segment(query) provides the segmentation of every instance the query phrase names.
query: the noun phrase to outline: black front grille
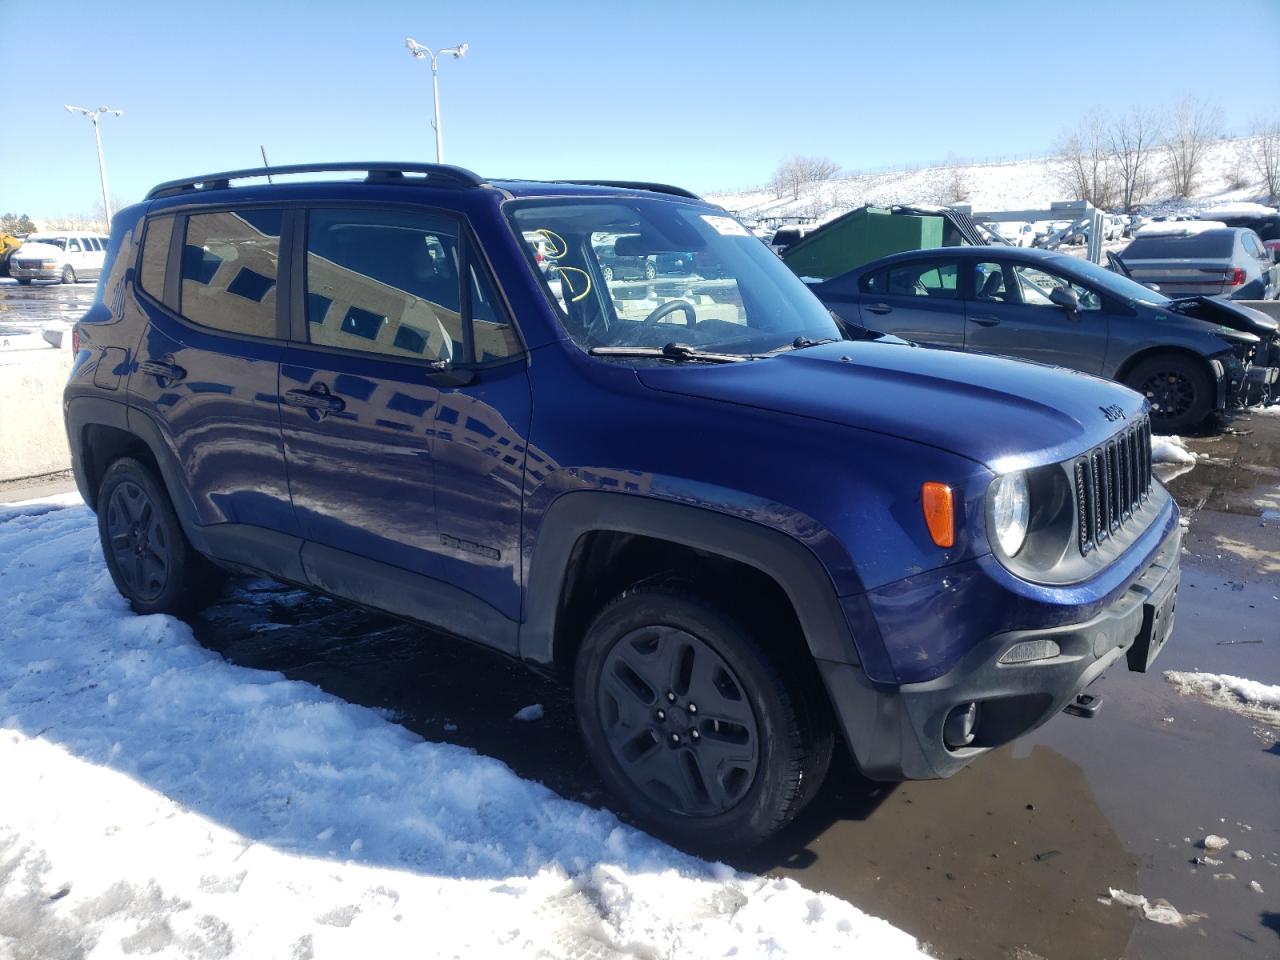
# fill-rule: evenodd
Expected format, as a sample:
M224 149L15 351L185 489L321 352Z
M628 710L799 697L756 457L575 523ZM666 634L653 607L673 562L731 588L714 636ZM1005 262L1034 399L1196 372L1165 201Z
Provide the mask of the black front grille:
M1152 478L1151 463L1151 438L1149 421L1143 419L1078 458L1073 465L1078 521L1078 541L1080 552L1084 555L1116 535L1149 498Z

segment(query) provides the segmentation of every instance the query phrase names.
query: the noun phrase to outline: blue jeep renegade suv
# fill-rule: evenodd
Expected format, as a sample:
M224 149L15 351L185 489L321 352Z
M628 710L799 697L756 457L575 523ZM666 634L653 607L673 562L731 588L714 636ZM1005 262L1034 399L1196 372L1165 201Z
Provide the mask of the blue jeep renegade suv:
M1063 369L924 348L837 322L774 255L729 214L680 189L655 184L489 181L454 166L370 163L239 171L165 183L116 217L96 302L78 325L64 413L79 487L98 519L107 567L136 612L183 612L214 595L223 571L264 573L495 648L572 683L583 740L604 781L637 818L672 838L719 850L760 841L794 817L822 783L838 736L870 778L941 778L1064 710L1088 713L1097 701L1080 691L1119 659L1143 672L1168 638L1177 593L1180 534L1176 505L1152 473L1146 401L1122 386ZM637 258L693 253L693 272L628 280L606 277L596 250ZM266 173L313 178L261 184Z

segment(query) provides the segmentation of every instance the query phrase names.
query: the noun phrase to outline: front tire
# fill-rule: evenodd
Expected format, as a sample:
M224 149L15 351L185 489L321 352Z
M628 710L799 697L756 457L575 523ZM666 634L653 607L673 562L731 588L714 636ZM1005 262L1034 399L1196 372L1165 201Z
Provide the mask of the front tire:
M1176 434L1190 428L1198 427L1206 418L1213 407L1214 397L1212 381L1202 364L1189 357L1174 353L1162 353L1148 358L1135 365L1125 378L1125 384L1145 396L1151 404L1151 421L1153 430L1158 433Z
M66 265L63 269L61 275L61 283L66 284L75 284L77 281L77 276L72 266Z
M115 460L104 474L97 501L99 534L104 555L113 582L137 614L165 613L179 615L201 608L216 594L224 579L221 572L194 550L184 534L166 490L151 469L139 461L128 457Z
M657 269L655 264L651 261L646 263L644 269L644 277L648 280L652 280L656 278L657 274Z
M644 825L676 842L711 853L756 846L790 822L817 791L829 767L835 735L816 698L820 695L799 669L788 669L737 620L702 598L671 585L648 585L631 588L606 605L589 627L578 654L575 673L575 696L579 724L588 752L607 787Z
M614 272L611 266L607 265L603 267L602 273L606 282L612 282L614 278Z

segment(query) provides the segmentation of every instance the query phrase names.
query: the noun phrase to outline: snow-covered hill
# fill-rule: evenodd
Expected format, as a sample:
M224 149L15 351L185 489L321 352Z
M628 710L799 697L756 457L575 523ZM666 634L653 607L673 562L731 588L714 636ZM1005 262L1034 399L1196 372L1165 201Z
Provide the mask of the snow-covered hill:
M967 188L968 200L974 210L1007 210L1048 207L1051 201L1070 199L1060 185L1061 158L1051 157L1016 162L948 165L868 174L859 174L805 185L796 199L787 194L781 199L768 187L733 193L712 193L707 197L753 224L771 217L801 217L820 223L866 204L889 204L950 203L957 180ZM1167 188L1157 189L1142 207L1146 213L1211 206L1226 202L1265 199L1261 181L1248 156L1251 138L1221 140L1210 147L1195 198L1187 200L1167 197ZM1240 175L1247 181L1245 187L1233 189L1231 184Z

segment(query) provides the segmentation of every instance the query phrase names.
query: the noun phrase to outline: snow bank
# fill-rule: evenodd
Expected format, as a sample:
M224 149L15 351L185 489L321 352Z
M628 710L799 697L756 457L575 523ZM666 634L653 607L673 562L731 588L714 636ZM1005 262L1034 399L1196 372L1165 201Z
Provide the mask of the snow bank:
M233 666L195 643L186 624L165 616L134 616L115 592L103 564L91 513L67 499L9 506L0 523L0 954L111 957L133 952L211 958L399 956L754 957L921 957L912 937L834 897L805 890L793 881L752 877L686 856L603 813L563 799L493 760L452 745L426 742L377 714L275 673Z
M1183 914L1167 901L1159 899L1152 901L1140 894L1132 894L1116 888L1109 888L1110 901L1132 908L1139 909L1145 919L1160 924L1181 927L1204 918L1199 914Z
M1239 713L1254 719L1280 726L1280 685L1271 685L1232 676L1193 672L1166 671L1165 676L1181 694L1196 696L1210 704Z
M1159 436L1153 434L1151 438L1152 460L1157 463L1194 464L1196 460L1196 454L1188 449L1185 440L1178 436Z

